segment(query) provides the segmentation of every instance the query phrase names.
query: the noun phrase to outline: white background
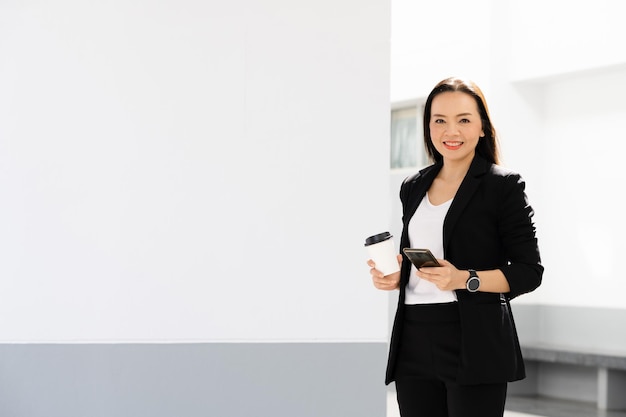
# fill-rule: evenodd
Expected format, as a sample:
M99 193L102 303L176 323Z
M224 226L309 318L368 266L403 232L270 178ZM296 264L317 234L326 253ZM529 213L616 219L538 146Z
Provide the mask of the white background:
M51 3L43 1L4 1L0 3L0 335L1 341L385 341L387 336L387 296L372 287L365 261L364 238L389 228L388 174L389 98L389 6L379 1L320 1L303 5L288 0L184 1L78 1L64 0Z

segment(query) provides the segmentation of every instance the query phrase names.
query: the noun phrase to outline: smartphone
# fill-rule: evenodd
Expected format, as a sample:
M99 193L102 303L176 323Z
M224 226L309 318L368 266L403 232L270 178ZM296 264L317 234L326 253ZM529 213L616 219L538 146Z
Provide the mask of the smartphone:
M436 259L429 249L408 248L404 248L403 252L416 268L424 267L428 267L441 266Z

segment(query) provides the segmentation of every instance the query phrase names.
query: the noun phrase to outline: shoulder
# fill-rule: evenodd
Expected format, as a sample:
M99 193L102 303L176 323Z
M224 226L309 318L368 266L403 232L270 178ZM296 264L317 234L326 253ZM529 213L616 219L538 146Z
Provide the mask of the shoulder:
M492 165L485 176L484 182L484 190L494 197L494 202L498 205L499 214L502 218L512 216L511 212L517 214L523 213L524 219L531 217L534 213L529 203L526 193L526 184L523 178L518 172L508 168L497 165Z
M415 198L411 196L418 196L427 190L430 184L441 168L443 164L436 163L420 170L416 173L408 176L404 179L400 187L399 197L403 204L403 205Z
M416 173L408 176L403 180L402 184L403 188L405 185L410 186L418 182L419 182L425 178L435 175L440 170L441 166L440 164L434 164L424 168L420 170Z
M509 189L512 188L519 188L523 190L525 187L525 183L520 173L509 168L504 167L499 165L492 164L489 170L488 177L493 181L500 185L501 187Z
M521 175L513 169L492 163L478 156L473 162L470 168L470 175L479 180L482 185L483 189L487 190L502 199L506 199L512 195L519 196L523 196L526 186L525 182Z
M506 167L489 162L481 158L476 158L471 168L470 167L476 177L482 177L483 180L504 186L512 186L516 184L523 184L524 182L521 175L518 172Z
M400 188L400 197L402 201L406 201L413 191L421 187L427 187L437 174L441 168L441 164L436 163L420 170L417 173L407 176L403 181Z
M491 164L491 166L489 172L493 175L497 177L507 178L508 177L520 177L519 173L509 168L501 166L502 165Z

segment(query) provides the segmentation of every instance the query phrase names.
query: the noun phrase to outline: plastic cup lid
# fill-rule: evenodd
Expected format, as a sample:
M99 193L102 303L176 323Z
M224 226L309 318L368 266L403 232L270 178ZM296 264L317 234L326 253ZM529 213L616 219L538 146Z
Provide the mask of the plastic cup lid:
M367 246L382 242L387 240L393 237L390 233L389 231L381 233L368 237L365 242L365 246Z

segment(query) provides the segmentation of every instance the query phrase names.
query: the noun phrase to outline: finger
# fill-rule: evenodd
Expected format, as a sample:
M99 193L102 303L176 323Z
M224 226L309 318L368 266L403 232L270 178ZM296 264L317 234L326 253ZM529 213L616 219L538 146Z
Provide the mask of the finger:
M373 281L382 284L394 284L395 280L390 277L392 276L384 276L381 271L373 270L376 272L372 274Z
M437 259L437 260L441 266L450 266L451 264L450 262L444 259Z
M436 280L436 276L426 271L422 269L418 270L417 273L417 274L420 278L430 282L434 282Z
M382 279L380 279L374 280L374 284L377 288L382 289L389 290L397 288L397 282L386 278Z
M383 271L378 270L375 268L371 268L370 270L370 274L379 278L383 278L384 276L385 275L381 272Z

